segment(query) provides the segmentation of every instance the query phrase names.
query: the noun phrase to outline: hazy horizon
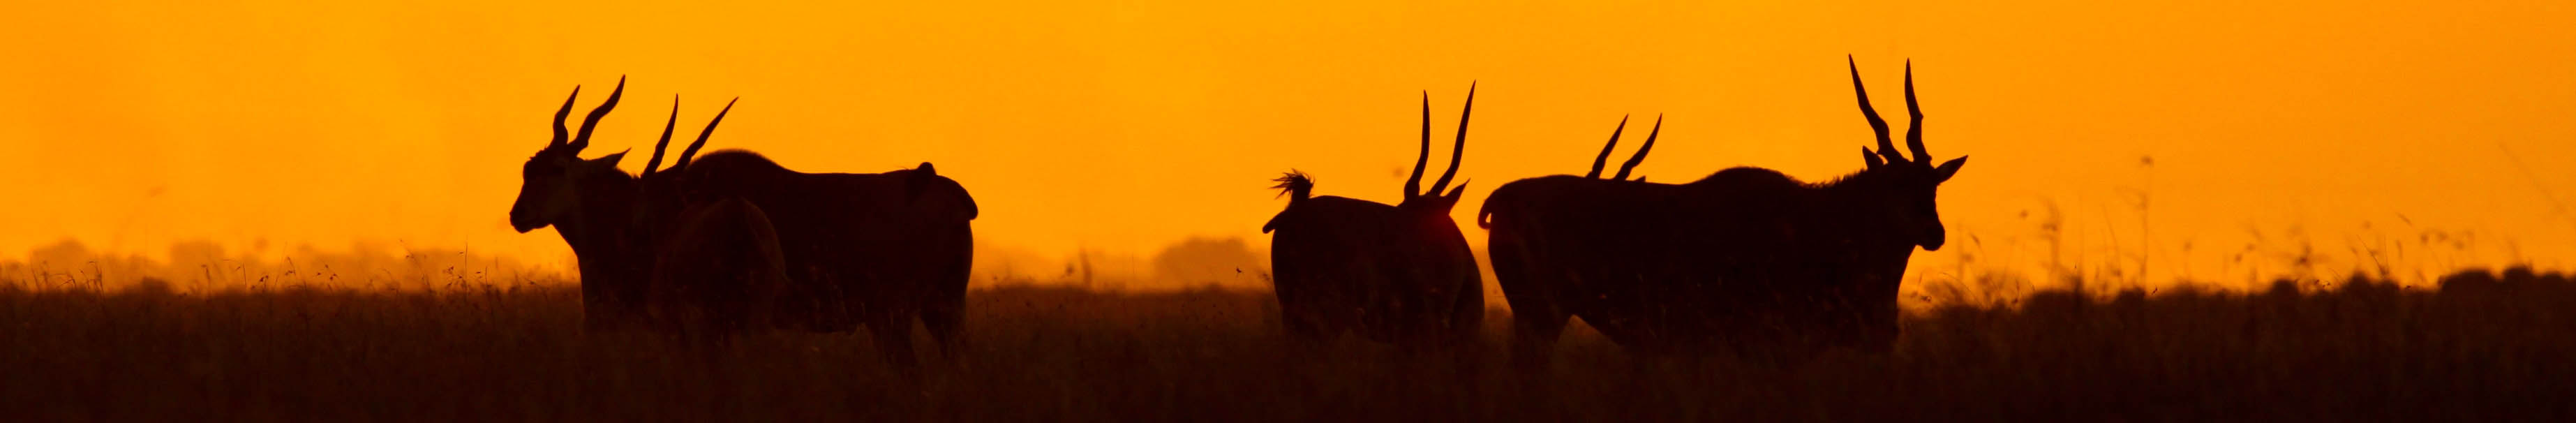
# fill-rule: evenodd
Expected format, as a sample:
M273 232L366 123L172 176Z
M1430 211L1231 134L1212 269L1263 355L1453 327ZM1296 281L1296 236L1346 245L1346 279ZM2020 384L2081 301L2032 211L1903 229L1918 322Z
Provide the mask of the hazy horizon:
M1445 135L1470 82L1480 85L1461 178L1474 181L1456 216L1481 247L1472 212L1492 188L1519 178L1581 172L1622 114L1634 128L1665 115L1664 137L1640 171L1657 182L1683 182L1736 164L1769 167L1812 182L1856 171L1870 133L1855 109L1843 56L1852 55L1883 113L1898 113L1902 68L1913 62L1934 155L1974 157L1939 200L1953 243L1941 252L1918 252L1911 274L1940 276L1981 267L2040 275L2052 267L2127 269L2152 282L2184 278L2228 282L2387 265L2404 274L2516 263L2563 269L2576 254L2576 216L2565 205L2576 141L2576 9L2563 2L2076 5L2047 2L1961 6L1912 3L1534 4L1335 2L1254 6L1186 3L894 4L527 4L488 2L412 5L270 3L168 4L57 2L25 5L37 20L1 29L12 65L0 66L0 167L21 206L0 209L0 258L74 240L89 250L168 259L170 246L201 240L233 253L356 252L377 245L484 253L538 266L559 266L571 254L551 229L515 234L504 221L523 160L545 142L547 117L576 84L588 108L623 74L631 85L584 157L633 149L621 167L638 171L676 93L684 126L704 122L725 99L742 97L709 148L750 148L803 172L881 172L929 161L973 192L984 213L974 224L984 264L1019 261L1057 275L1076 252L1146 270L1164 248L1190 238L1239 239L1259 258L1269 242L1258 226L1283 206L1267 180L1292 168L1317 176L1317 194L1391 201L1413 157L1422 95Z

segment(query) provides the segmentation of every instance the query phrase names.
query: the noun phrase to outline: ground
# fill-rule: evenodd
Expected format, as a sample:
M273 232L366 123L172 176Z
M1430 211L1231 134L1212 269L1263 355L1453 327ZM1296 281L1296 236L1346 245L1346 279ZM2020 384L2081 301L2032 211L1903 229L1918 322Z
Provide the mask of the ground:
M1549 369L1515 369L1497 344L1455 353L1418 353L1357 341L1302 347L1279 334L1275 304L1266 294L1222 291L1134 294L1028 287L984 289L972 293L968 353L908 371L887 366L864 335L772 333L706 349L648 333L583 334L575 289L548 284L413 291L298 289L212 293L0 288L0 414L37 421L305 420L356 421L809 421L821 420L1266 421L1425 420L1435 421L2018 420L2565 420L2576 412L2566 399L2576 383L2576 286L2557 275L2469 273L2448 278L2439 291L2357 280L2240 294L2179 289L2154 293L2048 291L1992 307L1946 306L1911 314L1894 354L1835 353L1799 363L1748 362L1722 357L1640 359L1585 331L1572 334ZM1508 340L1507 311L1494 310L1488 343Z

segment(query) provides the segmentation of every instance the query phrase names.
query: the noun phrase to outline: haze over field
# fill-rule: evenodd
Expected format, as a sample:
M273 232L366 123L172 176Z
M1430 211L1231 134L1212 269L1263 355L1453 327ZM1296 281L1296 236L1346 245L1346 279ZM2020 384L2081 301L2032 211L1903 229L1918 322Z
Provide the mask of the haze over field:
M544 144L550 112L576 83L595 101L620 74L633 78L625 104L604 121L588 157L648 146L676 93L687 116L707 116L727 98L744 97L711 146L755 149L801 171L879 172L930 161L975 192L985 281L1019 274L1035 280L1123 280L1149 287L1216 282L1258 286L1262 222L1282 207L1265 181L1293 167L1318 176L1318 193L1390 201L1411 162L1421 92L1448 103L1479 81L1479 107L1460 176L1475 181L1457 215L1465 225L1488 188L1519 178L1581 171L1621 114L1667 116L1664 138L1640 171L1659 182L1682 182L1731 165L1761 165L1814 181L1861 169L1854 151L1870 137L1854 106L1841 55L1852 54L1889 111L1901 65L1914 60L1934 154L1975 157L1940 199L1954 247L1919 254L1913 273L1946 277L1962 270L2125 269L2122 278L2236 281L2387 265L2404 277L2515 261L2562 269L2576 253L2576 173L2564 171L2576 142L2576 6L2562 1L2097 5L2036 2L1958 6L1915 2L1554 5L1337 1L1274 5L1172 3L702 4L674 2L567 4L468 1L433 4L46 2L18 5L23 21L0 27L0 70L0 175L15 206L0 208L0 257L62 245L181 263L187 250L270 258L462 250L558 269L570 253L551 229L518 235L504 221L523 158ZM1199 267L1157 265L1175 244Z

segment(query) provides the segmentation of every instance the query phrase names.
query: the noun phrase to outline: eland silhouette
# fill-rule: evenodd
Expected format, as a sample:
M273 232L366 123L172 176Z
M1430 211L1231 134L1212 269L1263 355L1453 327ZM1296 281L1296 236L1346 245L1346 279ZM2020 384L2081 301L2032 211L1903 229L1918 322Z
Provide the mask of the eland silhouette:
M1647 353L1724 350L1799 355L1827 346L1886 351L1897 334L1896 294L1912 249L1938 250L1946 236L1935 206L1936 188L1964 166L1965 156L1935 166L1921 139L1921 117L1908 64L1905 95L1914 126L1906 136L1913 158L1894 151L1886 124L1870 105L1854 64L1851 73L1862 111L1876 133L1878 150L1863 147L1866 169L1831 181L1807 184L1770 169L1738 166L1686 184L1661 184L1558 175L1516 181L1495 190L1479 213L1479 225L1490 229L1489 254L1514 316L1516 361L1542 364L1569 316L1578 317L1625 347Z
M640 193L636 178L616 168L625 151L588 160L578 156L586 148L598 122L614 107L621 96L625 80L622 76L614 92L585 118L577 136L569 136L564 123L579 95L577 86L554 116L552 140L522 165L523 184L508 215L514 229L523 233L551 225L575 252L582 296L585 328L594 330L624 328L641 322L637 308L644 302L645 278L651 261L648 235L638 225Z

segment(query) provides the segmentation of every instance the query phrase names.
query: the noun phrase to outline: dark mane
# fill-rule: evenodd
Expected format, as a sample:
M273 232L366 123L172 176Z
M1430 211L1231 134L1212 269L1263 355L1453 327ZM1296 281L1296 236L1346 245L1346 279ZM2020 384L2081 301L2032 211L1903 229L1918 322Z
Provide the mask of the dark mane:
M1897 175L1902 171L1899 166L1884 166L1876 168L1868 169L1844 175L1824 182L1809 184L1812 189L1823 191L1840 191L1884 189L1892 182L1903 177Z

